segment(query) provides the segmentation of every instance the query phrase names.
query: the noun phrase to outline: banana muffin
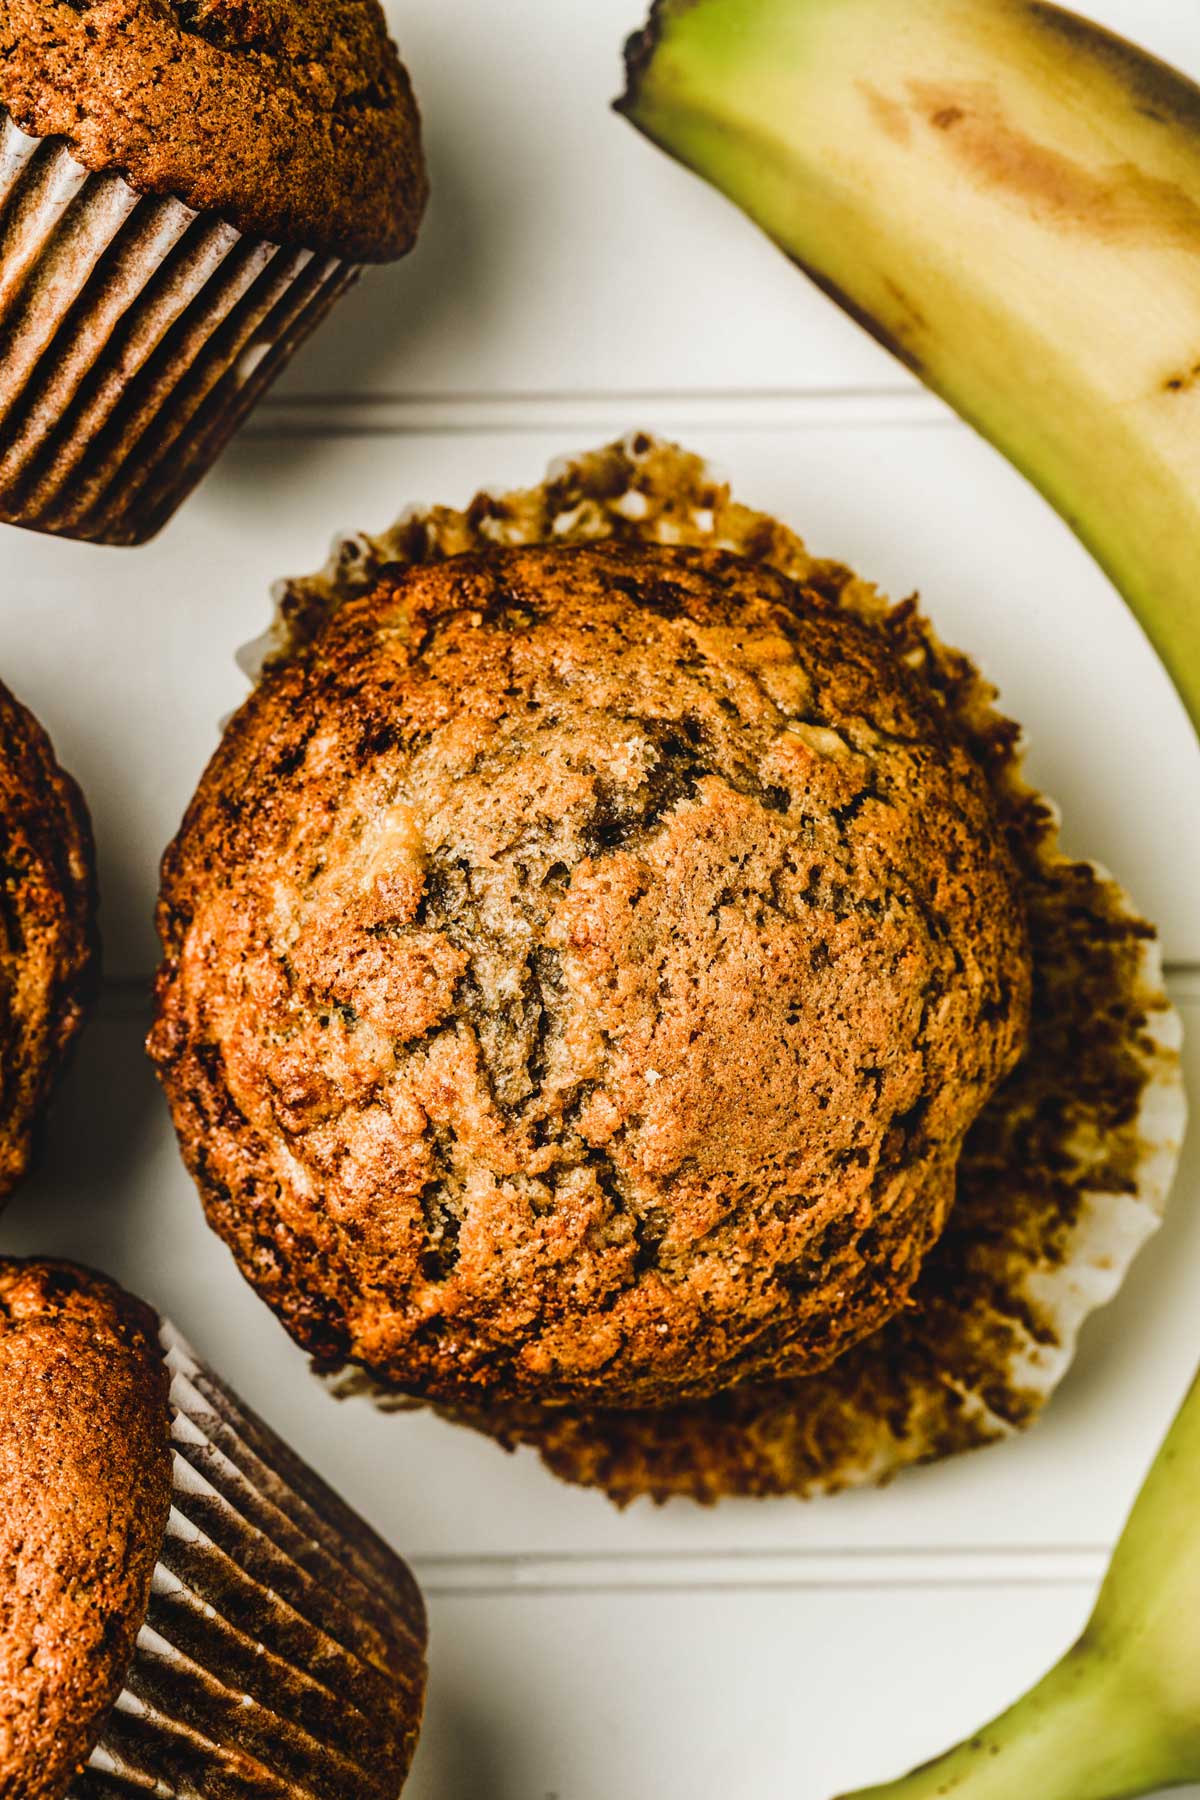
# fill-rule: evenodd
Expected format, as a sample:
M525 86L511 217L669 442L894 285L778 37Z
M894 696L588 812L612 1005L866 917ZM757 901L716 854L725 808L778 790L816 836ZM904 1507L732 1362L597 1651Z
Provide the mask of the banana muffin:
M424 1612L408 1569L201 1366L153 1311L101 1276L66 1263L0 1261L0 1772L5 1800L110 1800L134 1792L205 1794L207 1800L244 1800L318 1793L332 1800L395 1800L415 1746L424 1689Z
M165 951L152 1047L209 1218L294 1335L322 1362L357 1362L392 1387L445 1402L525 1400L651 1407L826 1366L901 1309L949 1213L964 1134L1023 1050L1031 967L1021 891L981 770L938 703L878 631L823 590L723 550L626 543L487 550L414 568L381 568L264 680L229 726L165 863L159 920Z
M157 1322L150 1310L102 1281L55 1267L0 1262L0 1582L0 1793L52 1797L65 1792L120 1692L144 1615L172 1500L168 1377L157 1343Z
M399 258L413 245L428 194L416 102L376 0L0 0L0 519L106 544L142 543L165 523L296 349L365 264Z
M97 968L96 889L92 834L86 807L76 783L59 766L49 739L38 721L0 684L0 1048L0 1203L28 1169L47 1100L68 1049L81 1026L94 990Z

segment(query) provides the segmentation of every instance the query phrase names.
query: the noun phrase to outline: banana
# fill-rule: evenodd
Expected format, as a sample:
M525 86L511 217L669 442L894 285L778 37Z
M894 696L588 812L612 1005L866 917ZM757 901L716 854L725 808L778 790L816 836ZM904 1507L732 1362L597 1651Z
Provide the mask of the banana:
M1072 14L1034 0L658 0L648 24L627 46L628 86L617 108L647 137L733 198L826 291L1031 478L1108 571L1167 664L1194 720L1200 719L1200 90L1163 64Z
M1093 1616L1078 1642L1049 1674L1007 1713L940 1759L891 1784L866 1790L843 1800L1079 1800L1119 1800L1200 1780L1200 1381L1186 1401L1139 1496L1113 1558Z

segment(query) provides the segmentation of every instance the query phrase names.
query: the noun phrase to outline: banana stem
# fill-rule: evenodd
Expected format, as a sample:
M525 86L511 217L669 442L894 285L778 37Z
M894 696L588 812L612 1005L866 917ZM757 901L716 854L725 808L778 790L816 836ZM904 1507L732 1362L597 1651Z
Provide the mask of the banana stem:
M842 1796L842 1800L1008 1800L1027 1795L1042 1800L1121 1800L1200 1780L1200 1380L1190 1392L1138 1498L1116 1549L1092 1619L1079 1642L1048 1675L1008 1712L945 1755L893 1783Z

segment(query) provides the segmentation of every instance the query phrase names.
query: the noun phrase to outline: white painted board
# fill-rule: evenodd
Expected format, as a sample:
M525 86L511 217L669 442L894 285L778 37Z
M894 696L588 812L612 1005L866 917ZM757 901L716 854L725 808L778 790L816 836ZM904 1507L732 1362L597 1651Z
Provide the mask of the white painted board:
M902 1771L974 1728L1038 1675L1069 1643L1086 1616L1089 1595L1081 1583L1024 1586L1017 1599L1002 1586L965 1583L947 1588L745 1590L739 1593L631 1593L437 1597L432 1616L436 1663L428 1725L412 1781L411 1800L819 1800ZM1200 1789L1176 1790L1177 1800L1197 1800Z

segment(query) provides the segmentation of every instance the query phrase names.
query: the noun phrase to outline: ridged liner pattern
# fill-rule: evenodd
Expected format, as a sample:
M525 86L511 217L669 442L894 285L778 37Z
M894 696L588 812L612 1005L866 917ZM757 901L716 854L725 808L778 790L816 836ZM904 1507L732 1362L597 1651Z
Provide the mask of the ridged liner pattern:
M425 1683L425 1613L420 1593L409 1570L323 1482L201 1365L174 1328L164 1323L161 1338L172 1382L173 1504L145 1621L123 1691L87 1764L70 1789L69 1800L132 1800L139 1795L186 1800L395 1800L411 1762L419 1727Z
M0 108L0 519L49 533L120 546L143 543L165 525L290 357L359 271L339 259L246 236L210 214L198 214L176 199L140 195L118 174L91 174L74 159L64 139L30 137Z

